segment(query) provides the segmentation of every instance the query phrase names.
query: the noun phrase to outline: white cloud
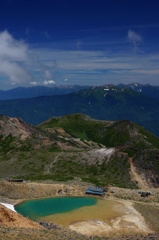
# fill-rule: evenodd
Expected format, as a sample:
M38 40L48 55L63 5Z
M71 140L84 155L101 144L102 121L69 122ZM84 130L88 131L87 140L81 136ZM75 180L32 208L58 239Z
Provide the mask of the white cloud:
M55 81L53 80L45 80L43 83L44 85L55 84Z
M142 37L138 34L135 32L131 30L129 30L128 33L128 40L133 43L138 43L142 42Z
M134 48L135 52L139 49L137 48L140 43L142 43L142 41L143 41L141 36L134 31L130 30L128 30L128 34L127 38L130 43L132 43Z
M133 81L141 83L143 81L158 85L158 74L159 54L156 49L156 53L135 54L129 51L129 46L128 42L132 45L134 50L138 53L141 47L141 42L143 48L145 46L141 36L137 33L129 29L127 37L127 44L118 42L114 43L113 47L117 45L116 50L109 48L110 44L106 45L108 50L71 50L67 49L67 50L48 48L29 48L24 42L15 40L11 34L6 31L0 33L0 88L10 88L11 84L22 86L31 85L35 86L38 85L43 85L47 86L55 84L62 84L65 82L69 81L69 84L94 85L101 85L107 83L131 82ZM32 78L30 75L31 72Z
M22 66L24 62L28 60L28 48L26 44L24 42L15 40L9 33L9 32L5 30L6 31L1 32L0 35L0 74L1 74L8 77L11 83L18 84L22 83L26 83L29 81L31 81L31 77L25 68Z
M32 81L34 82L30 82L30 84L34 86L38 85L38 82Z
M4 75L4 76L8 76L10 80L11 84L13 81L15 84L26 83L31 80L31 78L29 74L27 72L21 65L14 62L9 61L8 59L4 60L0 59L0 73Z
M109 54L104 51L77 51L67 50L39 49L35 49L35 52L38 52L39 60L40 62L45 63L46 68L53 69L56 83L61 84L69 78L69 84L94 85L101 85L107 83L130 83L135 81L141 83L150 83L154 85L158 85L158 77L156 74L158 71L159 58L159 54L136 54L128 52L118 52L114 54ZM45 85L48 85L48 81L45 77Z
M17 41L10 35L8 31L4 30L6 31L1 32L0 35L0 59L7 59L11 60L22 61L26 60L27 56L27 45L25 44L21 41Z
M52 77L52 73L48 70L45 70L44 72L45 78L49 79L50 78Z

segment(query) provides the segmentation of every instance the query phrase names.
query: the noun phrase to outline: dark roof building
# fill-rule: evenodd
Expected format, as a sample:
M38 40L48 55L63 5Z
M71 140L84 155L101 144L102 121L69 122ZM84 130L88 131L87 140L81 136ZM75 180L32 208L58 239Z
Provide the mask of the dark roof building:
M91 187L87 189L86 194L89 194L103 196L104 194L104 190L101 188L99 188Z

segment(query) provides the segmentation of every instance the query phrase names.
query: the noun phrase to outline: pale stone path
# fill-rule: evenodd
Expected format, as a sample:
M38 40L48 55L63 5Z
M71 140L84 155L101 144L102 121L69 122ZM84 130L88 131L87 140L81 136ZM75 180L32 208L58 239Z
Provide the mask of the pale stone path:
M52 169L54 163L56 163L59 157L62 153L59 153L49 165L47 169L46 170L47 173L50 174L51 174L50 170Z
M148 186L145 180L143 179L142 178L140 174L136 171L136 168L133 163L132 158L129 158L130 168L130 174L132 178L132 180L137 182L139 188L143 189L147 189L148 187Z

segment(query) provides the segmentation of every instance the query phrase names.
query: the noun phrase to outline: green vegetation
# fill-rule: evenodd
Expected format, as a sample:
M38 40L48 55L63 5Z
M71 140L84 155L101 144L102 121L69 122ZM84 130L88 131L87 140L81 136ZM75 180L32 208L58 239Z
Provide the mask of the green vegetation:
M59 118L53 118L48 122L46 122L38 126L46 130L49 128L53 128L60 127L62 128L73 137L81 138L83 140L90 140L95 142L100 143L108 147L111 147L120 145L124 144L128 141L130 140L130 136L128 127L129 127L130 122L128 121L121 121L113 123L114 122L106 121L99 121L92 119L85 115L80 114L77 114L73 115L69 115Z
M57 118L53 118L48 121L44 123L39 125L39 129L40 128L47 130L47 129L60 127L64 129L67 133L74 137L79 138L83 140L90 140L95 142L100 143L108 147L113 147L125 145L132 145L136 146L140 148L149 148L154 147L159 148L159 139L151 133L139 125L127 120L113 122L107 121L100 121L92 119L88 116L81 114L73 114L62 117Z
M101 125L106 126L108 125L106 123L102 124L101 122L95 121L93 120L92 122L91 118L85 119L86 116L81 114L76 114L74 115L68 115L64 117L58 118L52 118L50 121L40 125L38 125L44 129L56 127L60 127L62 128L68 133L72 136L77 138L81 138L83 140L90 140L98 142L98 128L100 131Z
M3 138L2 134L1 136L0 134L0 152L3 151L1 152L7 153L9 151L14 151L15 149L15 140L16 140L10 133L9 135Z
M119 186L119 187L136 188L135 184L131 181L128 170L129 166L128 159L123 157L124 158L115 158L111 159L108 163L104 160L101 166L97 160L95 164L88 165L87 160L89 160L89 155L86 150L85 157L84 161L77 161L79 152L46 152L41 150L37 151L33 150L34 151L14 153L10 154L6 160L3 162L0 156L0 176L4 178L9 178L7 177L16 178L24 178L27 180L46 180L50 179L56 181L64 181L71 180L77 177L81 178L84 181L90 182L96 185L104 185L102 186L110 185ZM57 161L53 162L55 158Z
M159 148L159 141L158 137L157 137L150 132L143 128L142 126L138 125L138 129L140 134L144 136L145 140L150 143L153 147L158 148Z

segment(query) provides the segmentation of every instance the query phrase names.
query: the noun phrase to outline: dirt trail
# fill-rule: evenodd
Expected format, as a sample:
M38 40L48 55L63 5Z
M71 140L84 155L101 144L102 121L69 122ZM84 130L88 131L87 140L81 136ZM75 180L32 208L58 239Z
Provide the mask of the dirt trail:
M47 175L48 174L51 174L50 170L52 169L53 165L53 164L57 162L58 158L62 153L59 153L49 165L46 170Z
M130 174L132 178L132 180L137 182L138 183L138 187L142 189L146 189L149 188L149 187L144 179L143 180L141 176L136 170L136 168L133 163L132 158L129 158L130 168Z

